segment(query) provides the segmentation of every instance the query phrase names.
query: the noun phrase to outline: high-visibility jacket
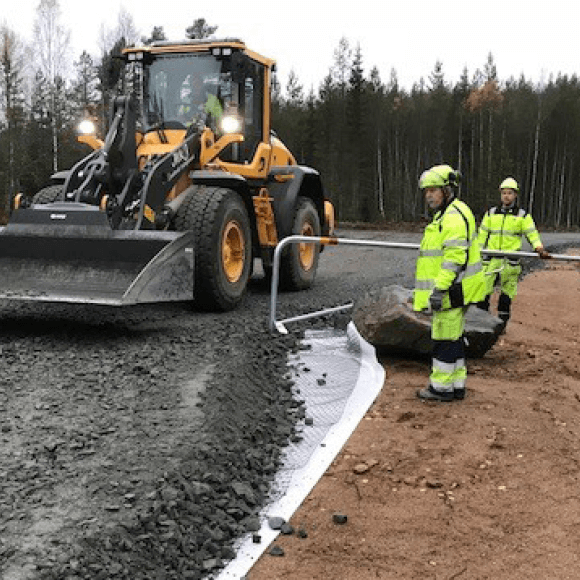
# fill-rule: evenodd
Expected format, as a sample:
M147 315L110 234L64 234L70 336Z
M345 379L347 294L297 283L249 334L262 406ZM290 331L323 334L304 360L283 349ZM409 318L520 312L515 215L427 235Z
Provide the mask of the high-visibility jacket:
M417 263L413 307L415 311L429 309L429 296L435 288L446 292L443 299L443 309L455 308L478 302L484 299L486 291L475 220L472 212L464 202L454 199L442 210L436 213L431 223L426 227L420 247Z
M210 93L204 106L205 113L211 114L212 117L215 123L220 120L223 114L223 108L220 101L218 97Z
M543 245L531 214L515 206L511 208L493 207L485 213L479 229L478 240L482 249L513 251L519 251L522 245L522 237L525 236L534 249Z

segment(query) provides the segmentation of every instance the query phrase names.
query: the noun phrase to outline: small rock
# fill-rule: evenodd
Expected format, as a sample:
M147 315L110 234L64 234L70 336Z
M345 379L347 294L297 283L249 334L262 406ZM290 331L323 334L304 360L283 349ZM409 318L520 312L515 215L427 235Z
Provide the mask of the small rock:
M286 522L285 518L279 517L271 517L268 519L268 523L271 529L276 530L280 530L282 527Z
M284 556L285 554L283 548L277 545L273 545L269 550L269 554L273 556Z
M443 483L440 481L432 479L429 479L425 481L425 485L430 488L433 489L437 489L443 487Z
M346 524L348 519L347 515L340 513L334 513L332 517L333 523L340 525Z
M282 534L287 535L291 535L295 532L293 526L288 523L284 523L281 527L280 530Z
M365 473L369 470L369 466L365 463L360 463L362 464L358 464L353 468L353 472L359 475Z

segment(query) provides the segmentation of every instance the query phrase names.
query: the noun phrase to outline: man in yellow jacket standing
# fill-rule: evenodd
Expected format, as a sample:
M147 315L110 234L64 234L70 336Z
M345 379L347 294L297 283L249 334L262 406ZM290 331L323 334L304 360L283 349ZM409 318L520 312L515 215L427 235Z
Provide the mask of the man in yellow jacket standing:
M547 258L551 256L544 248L532 216L518 206L517 202L519 187L515 179L508 177L500 185L501 205L490 209L485 214L479 229L478 240L482 249L497 250L509 252L520 251L522 244L522 237L525 236L531 245L541 258ZM506 326L510 316L511 304L517 292L517 286L521 270L521 266L518 260L511 258L496 257L484 260L484 268L486 283L486 298L477 305L482 309L490 311L490 300L498 280L501 291L498 302L498 316Z
M465 361L463 336L465 315L468 305L483 300L485 293L485 286L475 220L469 207L454 196L458 182L458 174L448 165L437 165L424 172L420 177L419 186L424 192L426 201L430 209L435 212L432 222L426 227L420 247L417 263L413 305L415 311L433 310L431 337L433 342L432 367L429 386L418 391L419 398L432 401L451 401L464 398L467 372Z

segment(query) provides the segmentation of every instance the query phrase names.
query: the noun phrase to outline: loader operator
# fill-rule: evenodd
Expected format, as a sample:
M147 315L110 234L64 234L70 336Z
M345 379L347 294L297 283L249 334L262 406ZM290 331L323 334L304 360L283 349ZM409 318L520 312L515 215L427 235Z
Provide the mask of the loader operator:
M474 217L469 207L455 197L455 190L458 184L458 174L448 165L438 165L424 172L420 177L419 186L424 192L427 205L435 212L432 222L426 227L420 247L416 270L416 277L412 308L417 311L433 310L431 333L432 343L432 368L429 385L416 393L420 399L432 401L451 401L464 398L467 371L465 362L463 337L465 313L469 304L479 302L485 295L485 285Z
M204 123L211 127L216 131L223 114L223 107L218 96L208 90L204 81L198 77L192 77L187 84L191 86L182 86L181 91L181 103L178 110L178 118L188 126L197 118L203 119Z
M515 179L508 177L500 185L501 205L492 208L485 213L479 229L478 239L482 249L499 250L512 252L519 251L522 245L522 237L525 236L531 245L541 258L545 259L551 257L543 246L532 216L518 206L518 200L519 186ZM483 309L489 311L491 297L497 283L500 288L497 310L498 317L503 321L505 327L510 317L511 304L517 292L517 285L521 270L521 265L517 259L496 257L483 261L486 284L486 298L477 305Z

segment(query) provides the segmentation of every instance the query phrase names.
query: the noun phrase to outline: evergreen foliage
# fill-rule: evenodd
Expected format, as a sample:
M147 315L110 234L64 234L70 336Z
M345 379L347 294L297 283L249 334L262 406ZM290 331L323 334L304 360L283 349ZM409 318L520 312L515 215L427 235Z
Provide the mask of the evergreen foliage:
M559 75L538 87L523 77L500 81L492 54L481 71L477 69L471 78L466 69L455 85L445 79L443 64L437 61L427 81L419 79L408 92L399 87L395 70L387 84L383 84L375 68L365 75L362 55L359 46L353 52L343 38L334 54L335 61L315 94L303 101L296 99L296 91L287 87L286 95L278 95L272 120L279 136L293 152L302 152L306 140L314 167L320 171L329 196L335 204L338 220L371 222L392 221L415 221L427 215L417 184L418 176L424 169L436 164L447 163L459 169L463 177L459 193L479 217L499 200L498 186L506 176L513 176L521 184L520 204L531 211L540 226L580 227L580 166L577 152L580 139L580 82L576 76ZM292 86L300 86L297 74L291 73Z

